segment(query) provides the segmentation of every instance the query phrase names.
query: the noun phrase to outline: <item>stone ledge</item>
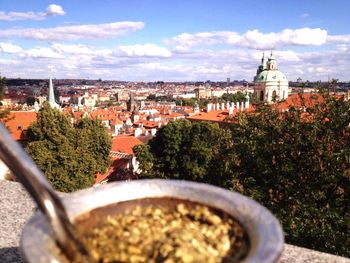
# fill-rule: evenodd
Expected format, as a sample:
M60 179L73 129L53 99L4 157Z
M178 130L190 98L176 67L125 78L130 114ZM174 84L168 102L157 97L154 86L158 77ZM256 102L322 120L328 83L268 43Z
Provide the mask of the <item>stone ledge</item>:
M0 217L0 262L6 262L13 263L22 262L18 249L19 239L23 226L33 213L35 209L35 206L29 196L19 183L4 180L0 180L0 208L1 212ZM323 262L332 263L350 263L350 259L336 256L308 249L286 244L281 258L279 262L282 263L299 263L306 262L325 263Z

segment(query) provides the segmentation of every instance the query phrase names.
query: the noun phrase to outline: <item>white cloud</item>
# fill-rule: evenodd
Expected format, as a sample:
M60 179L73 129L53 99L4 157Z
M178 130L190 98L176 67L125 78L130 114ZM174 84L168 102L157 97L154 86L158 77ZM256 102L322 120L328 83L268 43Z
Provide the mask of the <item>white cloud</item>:
M22 52L20 53L19 54L20 57L35 58L57 58L55 59L60 58L58 59L64 58L64 56L54 51L50 48L46 47L39 47L31 49Z
M9 53L18 53L22 51L22 48L16 45L14 45L10 43L0 43L0 52Z
M237 44L238 48L232 47L212 48L208 46L184 51L172 50L151 43L145 44L125 46L117 46L109 48L89 45L60 43L56 42L51 44L41 42L41 46L26 49L12 43L0 43L0 63L2 67L2 74L8 77L19 77L38 78L47 77L50 71L55 72L55 77L60 78L74 77L79 78L94 78L145 81L163 80L169 81L224 80L228 77L232 79L244 79L252 81L260 62L262 54L260 50L251 48L254 37L250 34L250 38L239 36L239 44L250 43L249 49ZM327 45L327 50L313 51L309 48L302 52L300 47L297 52L291 48L274 51L279 69L286 75L289 80L296 80L299 76L304 80L327 80L328 76L344 80L349 80L347 74L350 67L350 58L349 45L345 43L335 45ZM293 39L293 35L288 32L283 37L268 36L272 39L276 37L275 43L301 41ZM206 39L214 37L209 34L202 34L198 36L202 42ZM221 43L222 39L228 39L234 35L225 33L217 43ZM301 42L305 44L305 39Z
M328 42L337 43L350 43L350 35L331 35L329 36L328 36L327 40Z
M204 81L208 79L225 81L228 76L232 79L244 79L252 81L260 62L262 52L258 50L237 49L192 51L187 53L179 53L173 52L171 57L162 60L156 56L139 56L135 53L131 56L115 52L118 47L109 50L113 53L100 52L107 49L90 46L53 44L48 48L38 47L22 51L17 54L13 54L11 60L0 60L0 65L6 65L1 72L7 77L47 77L50 71L54 72L56 78L74 77L79 78L94 78L128 80L152 81L156 80L173 81L195 80ZM288 80L296 80L299 76L304 80L327 80L328 76L344 80L348 80L347 72L350 67L350 53L336 50L313 52L298 52L291 50L274 52L279 69L287 76ZM97 51L95 54L89 51Z
M255 49L273 49L278 47L294 45L306 45L317 46L325 44L327 40L327 31L319 28L303 28L299 29L286 29L280 32L263 33L256 29L247 31L247 32L241 35L236 32L225 31L213 32L205 32L193 34L185 33L174 37L171 41L167 41L168 43L172 43L176 45L177 49L182 50L188 49L193 46L200 45L228 44Z
M0 11L0 20L4 21L8 21L27 20L41 20L45 19L45 13L41 12L36 13L34 12L9 12L7 13L3 11Z
M304 18L309 17L309 14L308 13L304 13L300 15L300 18Z
M43 20L47 17L50 16L54 16L58 15L61 16L65 15L65 12L61 6L54 4L52 4L47 7L47 12L34 12L30 11L26 12L8 12L0 11L0 20L7 21L30 20Z
M327 31L319 28L309 29L311 28L301 28L303 29L289 30L287 29L283 31L285 33L285 37L289 38L289 42L287 39L286 44L289 43L297 45L304 45L319 46L325 44L327 40Z
M48 16L52 15L54 16L58 15L61 16L65 15L65 12L61 6L54 4L52 4L48 6L47 9L46 15Z
M166 43L173 43L177 45L175 50L183 51L188 50L190 47L200 45L210 45L226 43L234 43L238 41L239 41L239 34L235 32L223 31L219 31L221 32L204 32L192 34L186 33L184 33L174 37L172 40L166 40Z
M112 54L112 50L103 48L104 49L100 49L95 47L90 47L85 45L77 44L69 44L54 43L51 47L54 51L58 53L63 54L72 55L70 54L77 55L110 55Z
M349 46L346 44L339 44L336 46L338 51L340 51L345 52L349 50Z
M103 24L98 24L66 26L49 28L37 28L9 29L0 31L0 37L6 38L11 37L22 37L27 39L59 41L66 40L91 39L111 38L119 36L126 33L142 29L144 26L144 22L138 22L127 21L123 22L118 22Z
M146 44L142 45L136 45L122 46L118 47L114 50L114 54L117 55L125 55L131 57L171 57L171 53L167 48L158 46L153 44Z

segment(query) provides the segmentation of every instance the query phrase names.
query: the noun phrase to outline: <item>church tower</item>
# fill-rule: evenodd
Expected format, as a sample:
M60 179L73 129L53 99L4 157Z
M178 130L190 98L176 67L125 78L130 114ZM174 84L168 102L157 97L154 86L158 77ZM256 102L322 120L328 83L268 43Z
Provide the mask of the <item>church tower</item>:
M53 108L57 108L57 109L61 107L56 103L54 92L54 89L52 79L50 76L49 81L49 88L48 101L51 107Z
M254 78L255 85L254 86L254 94L260 101L264 101L269 103L274 102L279 100L283 100L288 98L288 81L286 77L282 72L278 70L277 64L272 52L271 53L270 57L266 60L263 52L262 63L258 68L256 76Z

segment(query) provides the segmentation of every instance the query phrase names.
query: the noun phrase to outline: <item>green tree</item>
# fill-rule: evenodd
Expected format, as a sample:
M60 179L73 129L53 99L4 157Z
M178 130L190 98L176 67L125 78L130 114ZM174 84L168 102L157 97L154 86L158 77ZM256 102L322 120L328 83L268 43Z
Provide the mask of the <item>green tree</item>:
M326 100L312 108L306 108L306 111L291 107L288 111L281 113L268 106L261 106L255 114L242 113L233 120L236 125L229 124L233 135L232 159L233 168L232 189L240 192L255 199L270 209L280 220L286 235L286 241L293 244L345 256L350 256L350 238L348 234L350 230L350 136L349 125L350 121L349 102L324 95Z
M142 144L134 146L133 150L136 156L139 163L139 168L142 172L142 176L147 178L151 178L154 177L153 170L154 157L152 153L150 151L150 146L146 144Z
M0 100L2 100L4 96L4 92L5 84L6 80L5 77L1 77L0 75Z
M39 110L37 121L30 126L27 131L27 136L29 141L26 149L33 159L42 170L56 190L64 192L71 192L80 189L92 186L96 172L104 172L108 166L110 158L109 154L111 147L111 142L108 133L101 123L96 120L84 119L79 122L77 128L73 127L68 117L56 109L52 109L48 103L44 103L43 107Z
M229 93L226 93L222 95L221 99L225 101L236 102L245 102L246 99L245 98L246 95L242 92L239 91L239 92L233 94Z
M33 96L29 96L25 99L25 103L28 105L33 106L36 100L37 99Z
M159 130L156 137L149 142L149 145L135 147L135 153L140 165L141 170L148 176L175 179L184 179L211 183L219 185L224 185L230 177L226 172L224 162L219 158L225 150L231 146L231 136L229 131L222 129L216 124L205 122L192 123L187 120L172 121L166 126Z
M3 100L4 96L4 91L6 82L6 78L0 76L0 106L2 106L2 104L1 100ZM9 119L9 117L10 111L7 109L0 109L0 121L6 124L6 123Z
M85 146L96 161L97 165L96 171L103 173L110 164L110 160L109 156L111 149L111 138L107 131L106 133L106 128L100 121L96 119L92 119L85 117L86 118L81 118L78 122L76 126L76 130L78 138L77 142L80 144L84 143Z

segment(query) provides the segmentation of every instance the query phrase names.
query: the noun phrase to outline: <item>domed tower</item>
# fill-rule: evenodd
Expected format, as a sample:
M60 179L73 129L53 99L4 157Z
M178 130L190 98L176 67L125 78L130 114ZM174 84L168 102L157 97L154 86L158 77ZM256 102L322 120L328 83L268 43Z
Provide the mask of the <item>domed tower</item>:
M271 51L271 54L267 61L265 62L264 54L263 53L262 64L259 68L258 69L257 74L254 79L255 84L254 89L254 93L257 98L261 101L265 101L269 103L276 101L281 100L287 99L288 95L288 81L286 77L282 72L278 70L277 63ZM266 68L262 67L263 63L266 63ZM263 69L260 72L260 67Z

